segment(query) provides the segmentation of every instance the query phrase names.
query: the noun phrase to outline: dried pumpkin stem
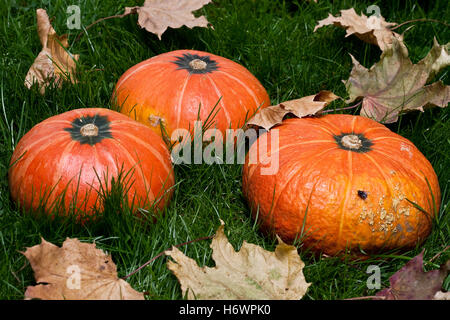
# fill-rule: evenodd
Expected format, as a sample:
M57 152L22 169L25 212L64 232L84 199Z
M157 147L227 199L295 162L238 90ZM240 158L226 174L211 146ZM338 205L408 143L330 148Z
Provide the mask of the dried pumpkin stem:
M81 135L85 137L92 136L98 136L98 132L99 130L97 126L92 123L88 124L87 124L81 127L80 131Z
M341 142L344 147L351 149L360 149L362 145L362 142L360 138L356 135L349 134L342 137Z
M207 63L204 61L199 59L195 59L190 62L189 61L189 65L192 69L197 70L202 70L206 69Z

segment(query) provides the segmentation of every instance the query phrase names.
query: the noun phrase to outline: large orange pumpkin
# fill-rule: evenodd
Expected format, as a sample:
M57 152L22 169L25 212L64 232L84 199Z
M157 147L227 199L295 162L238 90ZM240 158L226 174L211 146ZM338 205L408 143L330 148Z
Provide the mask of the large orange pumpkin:
M230 128L235 129L241 127L247 118L251 117L258 107L267 107L270 103L269 96L261 84L245 67L228 59L206 52L190 50L178 50L159 55L144 61L134 66L123 74L116 85L112 100L121 112L154 129L156 133L161 134L161 124L170 136L175 129L186 129L190 130L194 128L194 121L201 120L203 125L209 124L211 128L217 128L223 133Z
M278 234L284 241L292 242L297 239L314 252L322 252L329 255L335 255L347 252L354 254L381 252L385 250L412 247L427 237L432 227L432 221L439 208L441 194L437 177L430 163L411 142L378 123L365 117L346 115L327 115L322 117L289 119L262 136L251 146L243 171L243 190L254 216L261 224L263 230ZM276 159L279 169L265 174L262 170L270 166L277 168L271 161ZM250 158L255 156L259 147L262 157L251 163Z
M141 207L162 209L169 201L174 183L174 175L168 150L162 139L147 127L120 113L102 108L84 108L70 111L48 118L35 126L23 136L13 152L9 174L9 183L12 199L27 209L36 209L44 204L45 210L50 213L55 205L59 203L59 210L67 213L72 209L79 215L91 215L95 209L101 209L99 197L102 188L110 188L112 179L117 179L122 173L124 187L128 189L128 203L136 208Z

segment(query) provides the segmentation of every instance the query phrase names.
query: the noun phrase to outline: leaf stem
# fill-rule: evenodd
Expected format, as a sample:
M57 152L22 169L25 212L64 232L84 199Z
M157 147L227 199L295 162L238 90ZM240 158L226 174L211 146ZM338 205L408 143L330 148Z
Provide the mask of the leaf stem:
M362 101L362 100L356 104L352 106L336 109L331 109L320 111L320 113L326 113L334 111L339 111L351 109L357 108L360 104L361 106Z
M111 19L116 18L122 18L128 15L132 14L136 14L138 12L135 10L131 10L131 11L126 13L110 16L101 18L95 21L89 25L85 28L84 27L84 32L82 31L80 32L74 42L78 41L85 32L93 26L98 23L102 21Z
M171 249L166 249L139 267L138 268L127 275L121 278L121 279L125 280L139 271L151 263L155 260L163 255L164 255L165 251L169 250ZM191 243L209 239L211 239L214 237L212 236L207 236L199 238L193 240L178 244L173 247L177 247L177 248Z
M422 19L417 19L406 21L392 28L390 28L390 30L394 30L406 24L412 23L415 22L434 22L443 24L448 27L449 26L450 26L448 23L434 19L420 18Z
M381 300L385 300L385 297L383 296L360 296L362 297L358 297L343 299L346 300L359 300L372 299Z
M440 255L450 249L450 245L446 246L443 250L439 252L430 259L429 262L433 262L435 260L440 257Z

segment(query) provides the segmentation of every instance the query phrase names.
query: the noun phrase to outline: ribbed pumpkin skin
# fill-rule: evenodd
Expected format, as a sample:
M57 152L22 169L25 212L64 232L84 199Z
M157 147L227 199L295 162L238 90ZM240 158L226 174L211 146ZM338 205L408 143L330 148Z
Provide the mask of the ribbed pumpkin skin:
M194 121L199 119L205 124L206 120L210 114L214 115L218 111L212 122L211 128L218 128L223 134L227 128L239 128L243 125L247 115L247 120L255 112L258 107L266 107L271 103L266 91L259 81L244 67L228 59L205 52L192 50L178 50L155 56L132 67L122 75L117 84L112 99L121 112L152 128L157 133L161 135L160 120L170 136L175 129L194 129ZM196 59L206 62L206 69L202 70L189 67L189 62ZM221 97L217 108L213 109Z
M441 195L437 177L430 163L410 141L392 132L384 126L365 117L346 115L328 115L315 118L288 119L268 132L267 145L261 142L259 147L268 151L265 156L279 153L279 171L273 175L261 175L261 169L270 165L249 164L249 155L256 151L256 143L251 146L243 172L243 190L254 215L258 214L258 220L264 230L278 234L284 241L291 242L299 236L303 227L305 237L302 243L314 252L322 252L329 255L338 255L350 250L354 254L359 255L361 249L370 254L396 248L411 248L430 234L433 216L439 209ZM334 137L349 133L360 134L367 139L370 151L362 152L341 149ZM272 130L278 130L280 148L270 151ZM415 203L429 213L428 217L405 199ZM304 216L307 210L305 223Z
M103 188L105 188L105 178L110 189L112 176L116 179L120 170L125 174L129 172L128 176L124 179L131 188L128 192L128 202L137 208L155 204L155 208L163 208L169 201L171 194L171 188L174 184L174 175L168 150L162 139L147 127L117 112L101 108L87 108L69 111L49 118L36 125L22 137L13 153L9 173L9 183L12 199L27 209L37 209L41 200L46 200L45 211L50 213L55 202L64 197L64 206L59 210L69 212L70 208L75 208L78 215L92 215L94 208L101 209L98 193L100 189L100 177ZM88 123L96 123L98 131L98 136L86 137L81 135L81 130L89 129Z

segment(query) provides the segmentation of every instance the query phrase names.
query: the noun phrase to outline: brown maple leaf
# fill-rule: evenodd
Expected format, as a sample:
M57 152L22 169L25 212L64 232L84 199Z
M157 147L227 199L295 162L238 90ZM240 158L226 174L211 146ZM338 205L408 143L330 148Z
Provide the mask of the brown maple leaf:
M450 101L450 87L445 85L440 80L427 86L426 83L440 70L449 65L448 54L449 44L440 46L435 39L434 45L429 54L416 64L411 63L407 51L403 50L399 42L394 40L392 47L383 52L379 61L369 69L364 68L352 55L352 60L354 65L348 80L344 81L350 98L345 102L349 103L362 98L362 104L361 115L368 117L380 122L387 123L397 122L399 113L414 110L423 111L424 105L435 105L441 107L446 107Z
M389 278L390 283L390 287L382 290L377 293L376 296L381 297L387 300L420 300L443 299L447 296L441 291L443 282L447 276L450 270L450 260L439 269L426 272L423 271L423 257L424 251L423 251L407 263L402 268Z
M277 105L267 107L261 110L252 117L247 123L249 125L254 125L262 127L267 130L279 123L281 123L285 115L291 113L300 118L305 116L314 115L321 111L331 102L339 98L333 92L324 90L316 94L300 98L283 102Z
M45 88L53 82L59 86L61 85L61 80L70 80L72 83L76 81L74 75L76 68L76 61L80 55L71 55L65 50L68 46L68 35L58 36L50 23L49 17L44 9L37 9L37 26L39 38L42 45L42 49L27 73L24 84L29 89L37 81L41 94L45 93Z
M41 244L29 248L23 253L29 261L34 272L37 285L27 287L25 294L26 299L63 300L144 300L143 294L136 291L124 280L117 277L116 266L109 255L105 254L102 250L96 248L95 244L83 243L76 239L67 238L61 248L43 239Z
M161 35L166 31L168 27L175 28L179 28L184 25L190 28L197 27L207 27L209 23L204 16L196 17L191 12L198 10L213 0L146 0L142 7L137 6L133 7L126 7L123 16L138 13L138 24L143 28L152 33L156 34L161 41Z
M168 261L168 267L176 276L181 284L183 295L187 294L188 299L202 299L207 300L226 299L237 300L235 299L265 300L269 299L296 300L301 299L306 292L310 284L306 282L302 272L304 265L298 254L296 247L284 243L278 238L279 243L273 252L267 251L258 246L244 241L240 250L236 252L225 235L223 221L211 243L212 253L216 266L212 268L205 266L200 268L196 262L183 254L180 250L175 247L165 253L173 259Z
M314 29L314 33L319 28L324 26L333 24L334 25L346 29L346 37L353 34L365 42L379 46L382 51L383 51L392 46L393 38L403 42L403 36L390 30L391 27L397 25L397 23L387 22L384 17L375 15L368 17L364 14L358 15L353 8L345 10L341 10L341 16L335 17L331 14L326 18L318 22Z

